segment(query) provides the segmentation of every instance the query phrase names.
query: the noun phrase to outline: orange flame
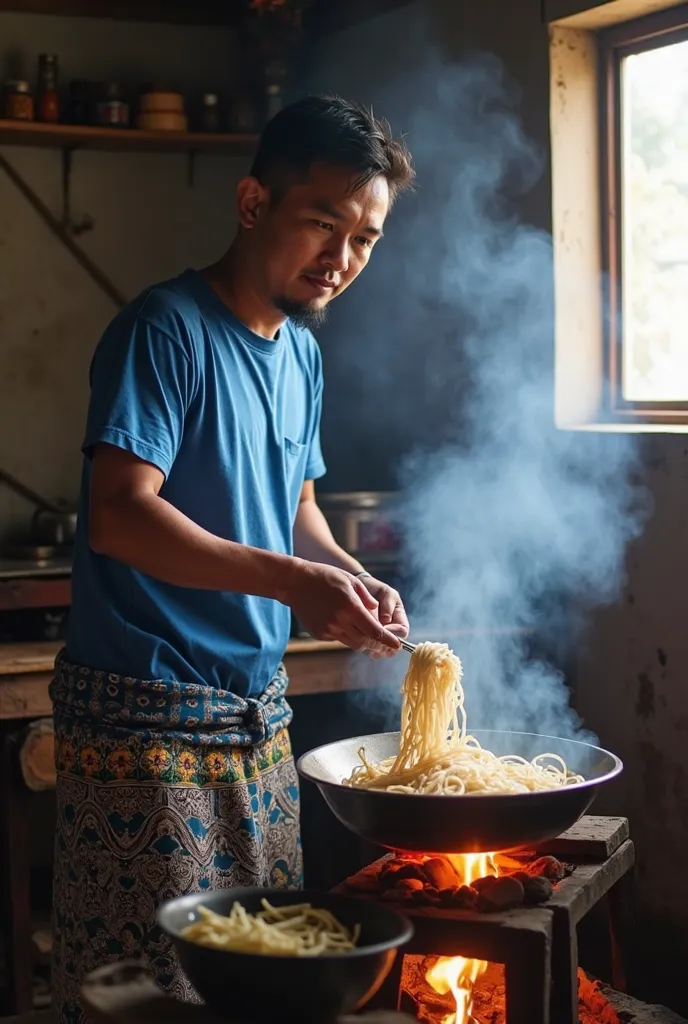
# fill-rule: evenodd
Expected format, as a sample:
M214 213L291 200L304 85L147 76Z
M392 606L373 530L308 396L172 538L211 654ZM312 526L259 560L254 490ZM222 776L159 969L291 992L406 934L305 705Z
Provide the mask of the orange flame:
M456 1012L445 1018L442 1024L473 1024L474 1020L472 1016L473 991L476 980L486 971L488 964L484 961L459 956L455 957L439 957L426 974L426 981L441 995L451 992L456 1004ZM498 870L493 854L473 854L459 855L447 855L463 885L469 885L480 878L498 875Z
M486 854L450 854L446 857L451 863L460 878L463 885L470 885L478 879L489 876L498 876L498 870L495 860L495 854L488 853Z

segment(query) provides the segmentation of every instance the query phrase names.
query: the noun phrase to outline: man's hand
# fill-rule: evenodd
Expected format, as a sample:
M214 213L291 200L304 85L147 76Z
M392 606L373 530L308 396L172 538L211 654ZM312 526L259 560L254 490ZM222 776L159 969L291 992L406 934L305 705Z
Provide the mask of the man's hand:
M381 624L401 639L405 639L409 633L409 624L401 597L398 592L387 584L372 576L365 575L359 578L369 592L378 601L377 615ZM371 652L371 657L387 656L391 653L386 649L384 652Z
M291 607L298 619L316 639L336 640L355 650L364 650L374 654L390 656L399 651L399 641L394 631L405 622L406 633L408 628L403 611L396 611L397 593L369 577L357 578L347 571L324 564L298 559L279 595L279 600ZM385 593L385 615L391 627L394 622L395 629L385 627L379 616L380 604L368 585L372 581L396 596L394 601Z

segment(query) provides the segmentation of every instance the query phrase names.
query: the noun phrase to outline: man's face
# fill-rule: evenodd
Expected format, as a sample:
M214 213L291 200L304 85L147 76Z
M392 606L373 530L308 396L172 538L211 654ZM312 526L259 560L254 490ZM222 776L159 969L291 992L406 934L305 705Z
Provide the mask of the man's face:
M367 264L374 246L380 237L389 205L388 181L381 174L353 193L350 188L355 177L350 170L318 163L311 168L307 181L291 186L277 203L270 203L268 190L252 179L245 180L247 199L257 186L264 198L252 223L242 222L254 232L255 271L261 279L259 286L267 299L278 309L308 327L323 322L329 302L347 288ZM240 214L242 198L240 189Z

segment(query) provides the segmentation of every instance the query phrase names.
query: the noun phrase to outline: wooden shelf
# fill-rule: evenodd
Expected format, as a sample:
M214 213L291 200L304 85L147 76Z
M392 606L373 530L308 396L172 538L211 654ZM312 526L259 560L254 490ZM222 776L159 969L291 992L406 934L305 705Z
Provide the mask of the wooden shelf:
M65 149L178 153L213 153L217 155L236 153L253 145L259 136L248 135L165 132L155 132L132 129L108 128L0 120L0 145L33 146Z
M0 0L0 11L10 11L35 14L100 18L167 23L236 26L242 21L244 10L240 0Z

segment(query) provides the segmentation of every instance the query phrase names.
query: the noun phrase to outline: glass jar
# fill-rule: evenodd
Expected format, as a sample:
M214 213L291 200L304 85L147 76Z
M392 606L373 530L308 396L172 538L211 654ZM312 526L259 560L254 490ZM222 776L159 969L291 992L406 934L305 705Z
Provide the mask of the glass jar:
M38 105L37 115L39 121L54 123L59 122L60 110L58 87L58 65L57 56L50 54L42 54L39 58L39 72Z
M8 120L25 121L34 121L34 101L29 83L22 80L14 80L5 83L4 96L4 115Z
M129 105L122 99L119 83L113 82L107 84L97 107L98 115L98 125L124 128L129 126Z

